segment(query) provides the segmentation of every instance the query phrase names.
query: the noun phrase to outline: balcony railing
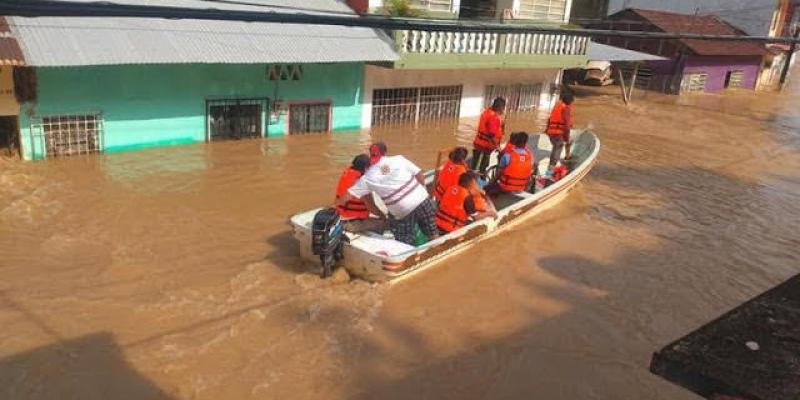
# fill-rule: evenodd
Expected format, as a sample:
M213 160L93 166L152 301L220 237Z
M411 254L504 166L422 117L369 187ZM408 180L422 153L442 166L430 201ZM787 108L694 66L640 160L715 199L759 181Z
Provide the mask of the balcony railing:
M493 55L505 54L512 55L549 55L580 56L586 54L589 41L588 37L554 34L531 34L523 33L505 34L478 32L448 32L405 30L401 30L396 32L400 53L435 54L460 54Z

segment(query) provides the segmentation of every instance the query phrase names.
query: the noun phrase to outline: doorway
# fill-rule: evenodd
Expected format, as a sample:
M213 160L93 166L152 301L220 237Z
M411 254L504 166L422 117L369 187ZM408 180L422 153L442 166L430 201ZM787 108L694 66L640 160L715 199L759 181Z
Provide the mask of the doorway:
M10 156L19 154L19 135L18 120L16 116L4 116L0 118L0 155Z
M263 136L264 129L263 116L267 108L267 99L228 99L224 100L208 100L207 105L208 141L221 140L234 140L246 138L257 138Z

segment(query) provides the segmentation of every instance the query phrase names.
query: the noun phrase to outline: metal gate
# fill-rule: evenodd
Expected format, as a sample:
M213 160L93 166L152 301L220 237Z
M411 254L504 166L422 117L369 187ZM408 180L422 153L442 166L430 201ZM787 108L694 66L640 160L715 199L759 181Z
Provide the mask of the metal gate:
M542 87L541 83L535 84L497 85L487 86L485 90L484 103L484 107L489 107L496 97L506 98L506 109L507 112L518 112L535 111L538 107L538 103L540 98Z
M103 121L99 114L89 114L85 115L60 115L44 117L31 125L32 139L33 144L43 138L46 157L59 157L82 154L97 153L102 151L103 131ZM35 143L32 147L32 153L36 153Z
M331 103L312 103L310 104L298 104L290 105L289 110L289 134L318 133L330 131L331 107Z
M413 88L379 89L373 90L372 115L372 126L378 126L400 124L415 124L421 121L429 121L449 119L457 119L460 114L460 106L463 88L460 84L452 86L423 87Z
M263 117L268 105L267 99L225 99L221 100L207 100L207 114L208 132L207 137L208 141L263 137Z

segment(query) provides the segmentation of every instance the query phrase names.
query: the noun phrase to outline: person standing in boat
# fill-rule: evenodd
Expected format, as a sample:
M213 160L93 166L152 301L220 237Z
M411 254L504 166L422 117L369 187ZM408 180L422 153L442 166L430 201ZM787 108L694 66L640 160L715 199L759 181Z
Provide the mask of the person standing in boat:
M373 192L378 195L386 206L392 219L390 227L396 240L408 244L414 244L415 227L419 227L429 240L433 240L439 236L435 221L436 210L425 187L424 174L420 168L401 155L387 156L387 147L384 143L380 142L370 146L370 161L371 165L360 179L342 196L336 202L336 206L343 205L353 199L359 199L370 203L370 196Z
M487 185L485 189L486 193L492 196L505 192L509 193L526 191L530 185L534 169L534 157L528 146L529 135L524 132L516 132L511 137L511 142L514 146L513 151L503 153L497 165L497 180Z
M370 218L370 214L379 215L383 213L375 206L370 193L364 201L357 199L351 199L343 204L336 207L337 211L345 224L345 229L351 232L360 232L371 230L379 232L383 231L385 224L385 219ZM366 154L359 154L343 172L338 182L336 190L336 201L344 196L347 192L358 180L365 172L370 165L370 157Z
M492 105L483 112L479 121L477 134L473 142L474 149L471 166L473 170L480 171L481 174L485 174L491 153L496 150L500 152L503 133L503 125L502 116L505 110L506 104L506 100L501 97L496 97L493 102Z
M551 112L547 125L546 132L552 145L552 150L549 165L551 171L560 160L562 151L565 151L565 160L569 160L571 156L571 149L570 134L573 123L572 105L574 101L574 95L571 93L563 93Z
M457 185L454 185L447 189L440 202L438 211L436 215L436 224L442 234L446 234L467 225L469 222L491 217L496 217L496 213L493 206L480 195L473 192L476 186L476 176L474 172L470 171L464 173L459 177Z
M448 160L438 173L433 195L434 198L438 203L448 188L457 184L460 176L467 171L466 159L468 155L468 150L464 147L456 147L449 153Z

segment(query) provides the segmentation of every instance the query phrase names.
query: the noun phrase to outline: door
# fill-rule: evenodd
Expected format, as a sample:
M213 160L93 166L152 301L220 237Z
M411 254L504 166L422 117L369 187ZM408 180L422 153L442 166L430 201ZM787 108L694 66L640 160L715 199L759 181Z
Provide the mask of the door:
M319 133L330 132L331 104L326 102L320 103L298 104L290 105L289 112L289 134Z
M19 130L16 116L5 116L0 118L0 155L13 155L18 153L19 145Z
M255 138L263 136L263 114L266 107L266 99L233 99L231 100L214 100L208 101L207 115L209 134L209 140L226 140L248 138Z

